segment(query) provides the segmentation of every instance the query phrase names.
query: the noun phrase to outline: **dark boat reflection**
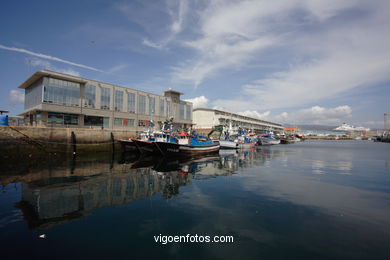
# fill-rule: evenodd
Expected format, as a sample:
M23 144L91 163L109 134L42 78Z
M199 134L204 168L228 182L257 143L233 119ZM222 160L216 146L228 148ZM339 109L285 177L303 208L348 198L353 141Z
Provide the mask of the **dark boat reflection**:
M191 184L193 180L203 180L220 176L227 176L237 173L237 169L263 164L273 156L278 154L271 154L272 151L266 149L261 151L228 151L220 154L198 157L177 158L171 157L141 157L137 154L131 153L120 154L118 163L113 162L114 157L105 161L101 160L77 161L77 157L66 167L55 167L48 169L40 169L36 172L32 171L22 176L13 176L22 183L22 200L15 206L22 210L24 217L31 229L45 229L52 226L93 214L93 210L107 206L122 205L147 198L159 193L165 199L169 199L178 194L181 186Z

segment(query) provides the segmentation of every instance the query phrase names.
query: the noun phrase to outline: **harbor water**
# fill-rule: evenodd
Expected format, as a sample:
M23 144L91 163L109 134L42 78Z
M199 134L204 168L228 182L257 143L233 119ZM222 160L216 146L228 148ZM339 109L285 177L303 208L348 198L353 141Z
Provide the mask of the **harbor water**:
M253 150L222 151L218 154L192 158L176 158L146 157L133 153L103 153L82 157L76 156L69 158L59 155L51 155L34 164L26 160L6 164L6 154L1 154L4 167L0 175L0 246L2 259L355 259L390 259L390 144L353 140L348 141L307 141L294 144L269 146ZM156 237L187 236L230 236L234 241L222 242L156 242Z

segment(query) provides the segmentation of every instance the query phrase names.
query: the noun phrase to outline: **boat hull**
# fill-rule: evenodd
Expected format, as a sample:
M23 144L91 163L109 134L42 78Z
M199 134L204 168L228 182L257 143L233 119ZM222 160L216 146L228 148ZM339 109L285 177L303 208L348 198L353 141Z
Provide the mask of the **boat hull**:
M146 141L135 139L131 139L134 143L135 145L141 153L158 153L158 151L155 146L154 144L155 143L150 141Z
M122 149L122 151L138 151L138 149L134 142L131 140L118 140L121 145Z
M273 145L280 144L281 141L279 139L269 138L261 138L261 141L262 145Z
M220 144L216 142L212 144L198 145L188 145L172 143L162 142L154 142L157 148L160 153L165 155L170 154L181 155L196 154L200 154L218 152L220 148Z
M239 147L238 143L226 140L219 140L220 148L221 149L238 149Z

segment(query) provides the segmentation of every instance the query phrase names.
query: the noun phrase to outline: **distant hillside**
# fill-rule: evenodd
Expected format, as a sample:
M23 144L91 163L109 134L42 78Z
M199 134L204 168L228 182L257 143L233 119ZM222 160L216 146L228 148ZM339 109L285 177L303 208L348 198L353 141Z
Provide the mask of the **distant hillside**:
M298 127L302 130L309 130L326 131L331 131L338 126L317 125L284 125L287 127Z

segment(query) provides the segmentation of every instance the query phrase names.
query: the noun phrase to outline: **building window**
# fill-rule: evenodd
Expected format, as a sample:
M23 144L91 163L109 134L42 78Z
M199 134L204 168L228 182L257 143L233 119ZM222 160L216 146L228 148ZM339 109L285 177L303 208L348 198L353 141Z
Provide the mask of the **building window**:
M160 115L163 116L165 115L165 100L164 99L160 99Z
M56 79L52 78L47 78L44 87L44 102L69 106L79 106L80 96L80 84L63 80Z
M78 115L74 114L67 114L50 112L48 114L48 123L51 125L78 125Z
M186 120L191 120L192 110L192 106L190 105L186 105Z
M37 82L25 89L25 100L24 105L25 103L25 109L31 108L42 103L42 93L43 85L42 80L41 80Z
M114 126L123 126L123 119L121 118L114 118Z
M149 126L148 125L148 120L139 120L138 122L138 126L145 127Z
M96 96L96 87L92 85L86 85L85 89L84 98L84 107L93 108L95 108Z
M109 118L107 117L89 116L84 116L84 125L87 126L94 126L105 127L109 127Z
M120 91L116 90L115 93L115 111L123 111L123 91Z
M180 119L182 120L186 119L184 118L185 112L184 114L185 106L184 104L180 104Z
M135 97L135 93L128 93L128 112L133 113L135 113L135 104L136 100Z
M170 101L166 101L166 115L167 117L171 116L171 102Z
M135 126L135 119L127 119L126 126L131 127Z
M114 118L114 126L126 127L130 127L134 126L135 120L136 119L126 119L118 118Z
M139 95L138 98L138 113L143 114L145 114L146 110L146 96L142 95Z
M154 115L155 113L155 97L150 97L150 96L148 97L149 101L149 113L150 115Z
M101 109L108 110L110 109L110 89L108 88L102 87L101 90Z

